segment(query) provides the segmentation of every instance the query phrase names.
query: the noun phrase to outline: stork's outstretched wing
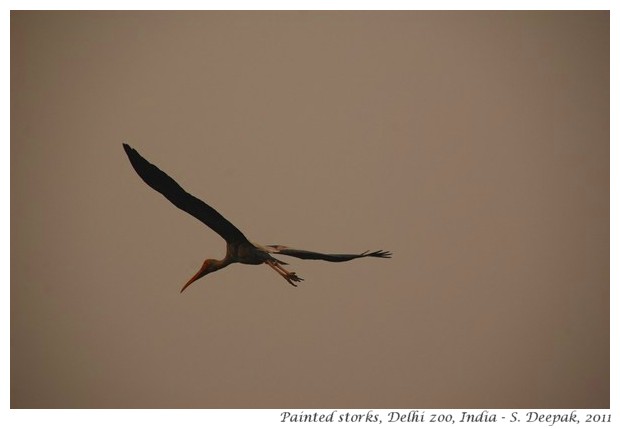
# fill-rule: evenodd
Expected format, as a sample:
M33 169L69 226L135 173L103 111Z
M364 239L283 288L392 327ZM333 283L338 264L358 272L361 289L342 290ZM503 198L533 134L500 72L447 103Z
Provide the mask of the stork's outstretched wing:
M248 241L244 234L214 209L199 199L186 192L180 185L165 173L142 157L138 152L123 142L124 149L133 167L140 177L151 187L162 194L177 207L195 217L217 233L228 242L233 243L247 242Z
M382 250L371 252L367 251L360 254L327 254L303 250L295 249L280 245L270 245L268 247L272 253L290 256L302 259L321 260L332 262L344 262L359 258L369 257L390 258L392 256L391 252Z

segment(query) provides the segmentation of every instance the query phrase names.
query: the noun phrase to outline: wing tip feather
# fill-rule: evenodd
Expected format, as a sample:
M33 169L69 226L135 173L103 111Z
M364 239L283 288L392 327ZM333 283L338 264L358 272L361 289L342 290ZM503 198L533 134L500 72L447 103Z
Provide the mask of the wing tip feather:
M390 251L378 250L371 253L365 252L361 255L365 256L369 256L383 258L391 258L392 256L392 252Z

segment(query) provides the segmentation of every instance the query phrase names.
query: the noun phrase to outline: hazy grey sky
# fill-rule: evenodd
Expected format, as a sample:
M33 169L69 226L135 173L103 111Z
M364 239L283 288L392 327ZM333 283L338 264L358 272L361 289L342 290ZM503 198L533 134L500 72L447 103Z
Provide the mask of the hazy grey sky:
M11 21L11 407L392 408L605 408L609 406L609 12L157 12L12 12ZM205 277L179 296L179 289L207 257L223 257L226 245L221 238L146 186L133 171L122 149L125 140L191 192L211 204L253 240L329 252L358 252L370 249L392 250L395 258L334 264L290 259L291 268L307 280L293 289L269 268L236 265Z

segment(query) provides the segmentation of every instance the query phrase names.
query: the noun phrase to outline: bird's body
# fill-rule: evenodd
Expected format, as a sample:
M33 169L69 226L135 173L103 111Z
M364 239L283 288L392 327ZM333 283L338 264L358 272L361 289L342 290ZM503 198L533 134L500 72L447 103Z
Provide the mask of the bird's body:
M244 242L237 245L227 243L227 249L226 258L232 261L250 265L259 265L266 262L267 260L272 259L267 252L258 248L257 246L250 242Z
M271 255L282 255L305 259L323 260L333 262L342 262L365 257L390 258L392 253L384 251L366 252L359 254L326 254L296 249L281 245L272 245L266 246L250 242L241 231L210 206L187 192L165 173L142 157L136 150L124 143L123 147L133 167L140 177L151 187L163 195L176 206L201 221L225 239L227 243L226 256L221 260L209 259L205 260L201 268L182 288L181 293L192 283L207 274L223 268L233 263L241 263L251 265L267 264L292 285L303 280L294 273L286 270L282 265L289 265Z

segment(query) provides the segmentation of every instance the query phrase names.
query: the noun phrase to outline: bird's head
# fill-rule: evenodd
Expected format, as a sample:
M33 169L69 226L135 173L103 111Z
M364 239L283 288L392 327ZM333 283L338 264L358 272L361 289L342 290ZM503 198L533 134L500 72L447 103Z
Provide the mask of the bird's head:
M212 272L213 272L221 268L220 265L220 261L212 259L206 259L199 270L182 288L180 292L182 293L187 287L197 280Z

